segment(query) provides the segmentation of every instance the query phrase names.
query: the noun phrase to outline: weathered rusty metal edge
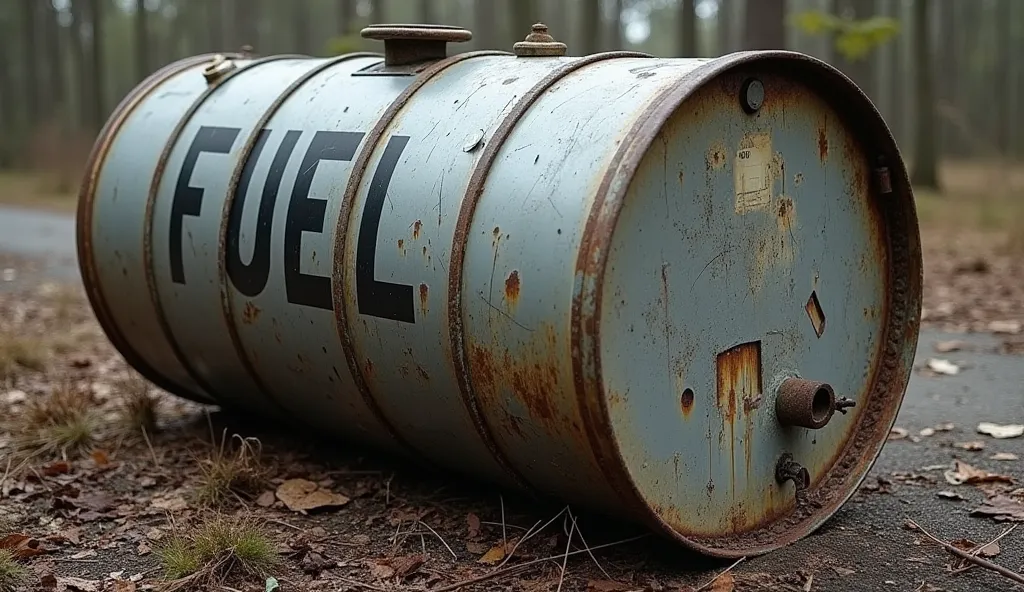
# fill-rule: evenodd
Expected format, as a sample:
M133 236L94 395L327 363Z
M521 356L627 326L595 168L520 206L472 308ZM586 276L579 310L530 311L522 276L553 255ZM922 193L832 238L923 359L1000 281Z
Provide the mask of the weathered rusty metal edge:
M191 365L173 334L163 309L156 283L155 267L152 246L153 212L158 192L168 160L181 134L193 116L208 98L212 96L221 86L239 74L263 64L286 59L299 59L308 57L300 55L276 55L253 60L243 67L232 70L212 83L200 94L181 117L169 136L157 162L151 182L144 215L143 260L147 286L158 323L173 353L192 380L201 388L220 406L226 403L216 398L216 392Z
M432 78L447 68L460 62L477 57L500 55L511 55L506 52L485 50L454 55L434 63L424 70L394 99L364 138L363 145L355 161L347 183L336 226L333 259L333 269L332 296L338 333L347 362L358 389L365 403L377 419L393 438L413 458L425 460L424 456L394 427L374 398L358 361L348 326L348 319L353 316L346 303L345 290L348 275L345 263L345 255L351 216L366 167L386 129L415 93Z
M195 393L164 377L137 354L123 335L107 305L99 280L93 248L93 223L95 196L100 172L115 138L129 116L158 88L170 78L210 60L215 54L201 54L176 61L162 67L141 82L129 92L115 108L99 133L86 165L84 178L79 191L76 215L76 246L80 273L87 297L101 327L115 348L132 368L157 387L174 394L201 403L212 403L213 399L206 393ZM241 57L233 54L233 58Z
M549 73L526 92L503 119L491 137L487 139L484 150L474 168L461 203L450 252L448 294L449 336L453 362L462 400L472 419L480 437L485 443L493 456L510 474L522 488L532 491L539 491L537 487L530 483L512 463L501 449L481 409L472 385L470 364L466 350L462 302L463 266L469 233L476 207L482 195L488 175L500 151L517 124L530 108L548 89L568 75L594 63L617 58L652 58L649 54L636 52L618 51L594 54L569 62Z
M680 84L666 90L637 121L616 154L603 179L588 219L576 266L579 291L574 297L572 316L573 359L578 403L585 412L584 423L592 446L606 476L630 510L657 531L705 555L729 558L763 554L798 540L817 529L854 494L879 455L897 415L908 383L919 336L923 274L919 230L910 180L892 134L870 99L847 77L829 64L799 53L783 51L734 53L706 64L683 76ZM611 424L601 378L599 325L602 305L602 284L608 260L608 248L628 187L647 151L669 119L692 93L718 76L745 65L759 62L784 66L790 76L799 70L833 104L844 104L845 120L859 123L851 127L865 147L875 146L892 171L892 193L882 198L872 189L876 206L883 212L889 257L888 286L882 357L871 380L872 388L855 430L829 472L808 490L808 499L785 519L776 520L757 530L714 537L680 534L645 503L628 472L615 435L599 430Z
M229 218L242 172L245 167L261 131L289 97L315 76L342 62L363 57L381 57L379 53L367 52L353 52L330 59L314 67L300 76L281 92L257 121L239 155L239 159L232 173L225 198L218 235L218 282L221 292L221 304L231 343L244 368L264 397L272 402L276 408L284 413L289 414L286 408L280 404L259 374L243 346L235 321L230 288L226 267L226 238Z

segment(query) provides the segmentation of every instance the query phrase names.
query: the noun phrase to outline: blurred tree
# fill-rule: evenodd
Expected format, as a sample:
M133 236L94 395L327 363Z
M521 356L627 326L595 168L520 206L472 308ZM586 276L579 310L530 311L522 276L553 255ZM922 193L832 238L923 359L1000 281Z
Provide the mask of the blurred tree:
M437 24L437 19L434 9L434 4L433 0L419 0L419 22L426 24Z
M291 0L290 12L292 16L293 42L293 46L296 52L303 55L310 55L312 52L312 36L310 24L308 0Z
M88 126L89 119L92 112L91 102L93 97L90 82L90 71L86 53L83 27L85 11L83 7L86 0L70 0L71 22L71 38L70 47L73 69L76 74L77 90L78 120L81 125Z
M733 44L732 37L731 9L735 0L718 0L718 11L716 16L717 40L717 51L719 55L723 55L732 51Z
M380 24L386 23L387 14L385 0L371 0L371 11L370 20L375 23Z
M236 25L236 44L229 49L237 50L244 45L252 46L256 50L261 47L261 41L259 37L259 23L262 16L262 8L260 0L246 0L242 2L235 0L234 5ZM296 10L300 12L306 7L298 0L292 0Z
M1012 138L1011 123L1011 111L1014 99L1011 81L1014 64L1012 39L1014 32L1013 12L1010 0L998 0L996 5L995 38L996 56L993 75L994 79L992 89L996 104L996 144L1003 157L1010 155ZM1018 54L1016 62L1024 58Z
M842 0L851 4L836 5L849 7L842 16L821 10L804 11L793 15L792 22L806 33L813 35L825 35L834 39L834 45L839 55L838 61L846 65L844 69L849 74L849 68L871 67L867 58L870 52L894 37L898 32L898 22L891 18L879 16L870 16L860 19L851 16L857 7L862 11L873 5L871 0ZM863 84L872 84L868 81Z
M496 18L493 0L476 0L474 7L474 35L477 39L477 48L493 48L498 46L496 27Z
M581 0L580 9L580 50L583 55L587 55L599 52L600 42L600 26L601 0Z
M25 102L24 124L30 128L38 122L39 86L38 70L35 59L37 38L36 34L37 8L40 3L36 0L22 0L21 4L22 14L22 33L27 51L22 51L22 71L24 79L22 83Z
M352 33L352 29L355 21L355 4L354 0L337 0L337 5L336 9L338 34L342 36L346 36Z
M748 50L765 49L785 49L785 22L786 0L757 0L747 3L744 26L743 48Z
M206 18L208 37L208 43L209 51L213 51L217 52L226 50L223 22L224 21L223 10L223 3L219 0L201 0L206 2L207 13Z
M915 110L916 118L913 167L911 177L912 183L918 187L939 189L937 170L937 160L934 89L930 50L930 29L932 0L915 0L913 4L913 56L915 67Z
M106 117L105 92L106 70L104 62L103 44L105 39L104 12L102 0L89 0L89 20L91 28L91 57L92 61L91 72L93 96L89 121L91 125L90 131L97 131L101 128Z
M620 50L625 47L622 22L622 14L624 9L623 0L613 0L612 13L607 23L608 31L607 40L608 44L607 49L612 50Z
M47 66L47 71L49 79L47 93L49 97L46 108L48 117L56 117L58 110L63 108L65 102L64 61L61 51L61 28L58 13L52 2L44 2L42 15L44 35L43 52Z
M150 72L149 56L148 13L146 6L146 0L136 0L135 5L135 20L134 18L136 79L140 81L147 77Z
M698 54L697 31L697 22L695 8L695 0L679 0L679 55L682 57L696 57ZM722 10L721 4L718 10Z
M509 3L510 9L510 23L512 27L512 37L516 42L526 37L531 31L533 24L539 20L539 16L536 11L536 5L534 0L514 0Z

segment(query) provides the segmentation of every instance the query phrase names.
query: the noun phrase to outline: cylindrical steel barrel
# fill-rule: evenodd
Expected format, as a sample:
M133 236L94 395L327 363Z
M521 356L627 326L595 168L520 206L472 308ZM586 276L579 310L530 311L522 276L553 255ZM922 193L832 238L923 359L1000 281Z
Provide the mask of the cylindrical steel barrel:
M103 329L129 363L160 387L184 397L259 412L490 479L638 520L705 554L734 557L765 552L811 533L852 495L886 441L909 379L918 334L922 261L913 195L899 151L881 117L858 88L831 66L799 53L772 51L737 53L714 59L662 59L623 51L574 58L540 29L512 52L446 53L442 42L468 39L468 31L406 26L373 28L368 36L386 40L385 55L355 54L323 59L298 56L200 56L172 64L142 83L123 101L98 139L80 199L78 238L84 283Z

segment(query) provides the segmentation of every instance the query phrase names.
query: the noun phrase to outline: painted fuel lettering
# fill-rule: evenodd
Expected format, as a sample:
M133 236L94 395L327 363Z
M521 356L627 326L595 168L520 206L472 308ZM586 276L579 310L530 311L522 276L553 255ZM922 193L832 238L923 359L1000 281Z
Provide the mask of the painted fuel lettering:
M292 304L332 310L331 278L303 273L300 268L303 232L324 232L327 200L310 197L313 178L321 161L351 161L365 135L361 132L317 131L303 156L290 196L285 220L283 257L286 300ZM240 248L242 217L255 168L273 132L262 128L243 167L228 216L224 266L231 282L244 296L255 297L264 291L269 280L271 233L274 212L284 173L303 131L288 130L280 142L261 190L257 212L253 254L249 264L243 261ZM379 281L374 276L379 225L388 188L401 155L409 141L409 136L393 136L389 140L371 182L360 221L356 257L357 310L361 314L415 324L413 286ZM201 215L204 189L191 185L191 178L200 155L204 153L229 154L242 129L203 125L196 133L186 155L175 186L171 209L169 247L172 281L186 285L183 260L183 221L185 216Z

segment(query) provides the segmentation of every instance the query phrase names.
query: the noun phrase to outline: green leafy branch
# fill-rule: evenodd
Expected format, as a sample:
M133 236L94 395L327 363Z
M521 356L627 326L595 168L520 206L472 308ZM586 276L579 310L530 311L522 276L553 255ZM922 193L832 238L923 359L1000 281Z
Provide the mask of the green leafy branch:
M883 45L899 33L899 22L891 17L877 16L861 20L856 20L837 16L827 12L814 10L796 13L790 18L793 24L810 35L824 35L833 37L836 49L849 61L856 61L864 58L873 50Z

